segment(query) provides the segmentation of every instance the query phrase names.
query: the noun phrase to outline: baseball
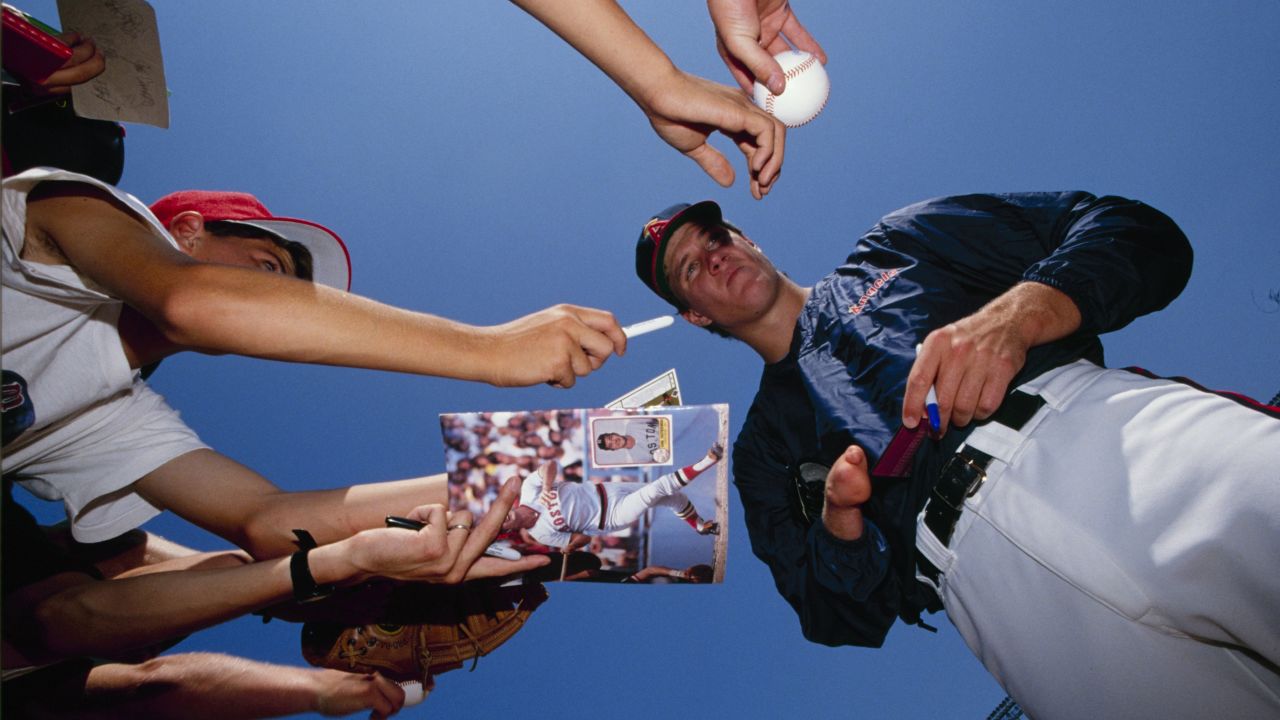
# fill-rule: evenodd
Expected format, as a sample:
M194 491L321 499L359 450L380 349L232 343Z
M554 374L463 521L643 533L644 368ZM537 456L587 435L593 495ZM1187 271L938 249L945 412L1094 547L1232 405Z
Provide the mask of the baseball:
M783 94L774 96L762 83L755 82L753 98L756 105L773 115L788 127L798 127L814 119L824 107L829 94L829 80L824 67L811 53L800 51L786 51L775 55L785 74L786 86Z
M405 692L405 700L403 706L408 707L415 705L423 701L426 695L423 685L419 682L415 681L404 681L399 683Z

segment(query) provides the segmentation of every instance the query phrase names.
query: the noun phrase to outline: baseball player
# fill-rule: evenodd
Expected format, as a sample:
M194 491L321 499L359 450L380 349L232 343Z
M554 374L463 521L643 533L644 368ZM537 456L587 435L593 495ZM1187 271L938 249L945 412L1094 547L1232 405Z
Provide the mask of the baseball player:
M1192 256L1187 239L1169 218L1140 202L1079 192L949 196L892 212L860 238L844 265L808 289L785 277L711 202L670 207L646 223L636 247L637 274L655 293L677 307L688 321L747 342L766 363L761 385L735 446L734 469L754 552L769 565L779 590L796 610L806 637L820 643L879 646L896 617L921 625L920 613L942 608L989 671L1033 717L1275 717L1280 709L1280 582L1269 561L1280 553L1280 411L1136 372L1103 369L1099 335L1167 305L1186 285ZM937 394L938 431L925 433L926 399Z
M555 462L547 463L524 479L521 490L520 504L509 511L502 526L503 532L524 529L538 542L550 547L565 548L569 551L585 546L592 535L604 535L625 529L634 523L652 506L666 506L701 535L719 534L719 525L713 520L703 520L692 503L680 490L723 457L723 448L717 443L697 463L664 475L649 483L581 483L557 482L558 467Z
M662 445L662 423L657 417L626 419L626 433L610 432L601 432L596 439L596 448L601 451L599 456L602 462L613 464L632 463L636 464L657 463L670 460L668 452Z

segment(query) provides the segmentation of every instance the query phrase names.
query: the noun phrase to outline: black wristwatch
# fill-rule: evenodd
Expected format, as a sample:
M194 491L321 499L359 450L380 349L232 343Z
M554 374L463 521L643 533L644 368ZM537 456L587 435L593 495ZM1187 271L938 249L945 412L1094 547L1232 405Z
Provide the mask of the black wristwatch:
M293 532L297 538L296 543L300 549L291 556L290 569L294 600L300 603L312 602L329 596L334 592L335 586L331 584L321 585L317 584L310 570L307 558L309 551L318 545L307 530L294 529Z
M825 499L825 481L830 469L827 465L814 461L805 460L797 464L792 472L792 510L798 521L807 528L821 518Z

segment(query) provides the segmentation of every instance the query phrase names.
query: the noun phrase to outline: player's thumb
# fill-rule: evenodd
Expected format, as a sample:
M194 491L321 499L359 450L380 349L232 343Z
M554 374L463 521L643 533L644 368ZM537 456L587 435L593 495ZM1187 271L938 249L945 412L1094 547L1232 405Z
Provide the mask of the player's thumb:
M865 453L858 445L849 445L845 451L845 459L850 463L856 466L861 466L866 464L867 460Z
M708 144L703 144L685 154L696 162L710 177L723 187L728 187L733 184L735 177L734 170L726 158L718 151Z
M744 36L725 38L725 45L729 54L748 70L755 80L766 86L773 95L781 95L785 89L785 75L778 62L752 38Z

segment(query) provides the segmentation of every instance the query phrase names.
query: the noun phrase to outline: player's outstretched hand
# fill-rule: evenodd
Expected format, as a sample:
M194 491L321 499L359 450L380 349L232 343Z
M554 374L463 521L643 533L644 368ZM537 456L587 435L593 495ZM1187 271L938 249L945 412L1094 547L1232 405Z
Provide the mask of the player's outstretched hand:
M809 52L825 65L828 59L821 47L800 22L790 7L788 0L708 0L708 10L716 29L717 49L728 68L745 92L750 94L757 79L776 96L785 90L785 75L773 55L789 50L788 40L796 49Z
M832 465L826 479L822 518L827 529L832 535L845 540L852 540L862 536L863 529L861 506L871 497L871 485L866 454L861 448L851 444Z
M405 517L425 524L420 530L412 531L396 528L365 530L346 541L351 543L350 561L365 576L382 576L394 579L452 584L487 577L496 577L525 572L549 563L545 556L528 556L514 561L485 556L484 552L497 536L504 518L519 494L519 479L513 477L504 484L497 499L479 521L475 522L470 511L447 512L442 505L426 505L415 508Z
M709 450L706 457L714 462L719 461L724 455L724 446L717 442Z
M40 95L55 95L68 93L73 85L80 84L100 75L105 69L105 57L92 39L74 32L60 34L59 39L72 48L72 54L60 69L56 70L37 86L29 87L30 91Z
M481 342L485 343L482 355L491 361L483 376L487 382L500 387L533 385L545 383L564 388L573 387L576 379L600 368L611 354L623 355L626 349L626 338L612 312L566 304L560 304L501 325L481 329Z
M365 674L344 672L339 670L324 669L315 671L316 685L316 699L314 711L326 716L344 716L367 710L372 720L380 720L396 713L402 708L405 698L404 690L397 684L377 673Z
M768 193L779 176L784 155L786 127L782 123L756 106L746 97L730 88L673 68L671 73L657 83L638 101L659 137L694 161L716 182L725 187L733 185L735 173L727 158L706 142L712 132L719 131L734 141L747 160L752 196L759 200Z

